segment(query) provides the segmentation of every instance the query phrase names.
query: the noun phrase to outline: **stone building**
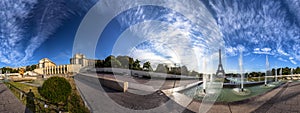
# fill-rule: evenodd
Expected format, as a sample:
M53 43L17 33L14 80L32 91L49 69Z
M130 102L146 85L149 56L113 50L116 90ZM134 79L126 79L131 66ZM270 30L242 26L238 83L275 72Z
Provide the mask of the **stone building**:
M39 74L48 75L63 74L74 73L78 73L80 69L82 66L78 64L71 64L61 65L57 65L49 59L48 58L44 58L39 61L38 68L33 71Z
M95 64L95 60L93 59L87 59L85 55L83 54L76 54L73 56L74 57L70 59L70 64L78 64L82 66L83 67L90 66L94 66Z
M56 64L49 59L48 58L44 58L40 60L38 66L38 68L43 68L56 66Z
M48 75L63 74L74 73L78 73L81 68L88 66L94 66L96 60L91 59L87 59L84 54L75 54L70 60L70 64L61 65L57 65L49 59L48 58L44 58L40 60L38 64L38 68L33 71L37 73L39 74Z

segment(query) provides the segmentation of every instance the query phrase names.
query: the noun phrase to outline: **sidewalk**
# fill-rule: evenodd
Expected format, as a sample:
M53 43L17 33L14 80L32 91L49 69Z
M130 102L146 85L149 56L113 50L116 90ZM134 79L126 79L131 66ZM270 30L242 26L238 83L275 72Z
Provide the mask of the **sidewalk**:
M25 113L25 110L26 108L14 95L6 86L5 84L0 81L0 113Z
M299 113L300 111L300 107L299 109L300 103L300 92L299 88L300 86L300 82L295 82L293 83L287 83L261 96L260 96L248 101L239 103L219 104L214 104L207 113ZM194 101L188 105L188 109L189 109L195 112L199 112L199 108L202 102Z

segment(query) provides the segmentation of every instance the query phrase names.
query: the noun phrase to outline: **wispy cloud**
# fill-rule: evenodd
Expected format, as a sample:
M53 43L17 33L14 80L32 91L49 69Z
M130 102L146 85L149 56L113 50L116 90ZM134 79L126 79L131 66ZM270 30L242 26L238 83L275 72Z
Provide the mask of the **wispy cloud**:
M146 9L150 7L137 7L136 9L129 12L124 12L125 16L121 16L121 17L117 19L122 26L127 26L138 21L143 20L142 23L132 26L128 28L133 35L127 35L130 36L135 36L141 38L147 42L147 47L143 47L139 46L134 49L131 55L141 60L145 61L149 60L158 61L163 61L159 63L172 63L170 64L178 63L182 65L186 65L190 70L202 70L202 57L207 57L215 55L218 49L224 47L224 41L221 36L219 29L214 19L210 14L204 5L201 6L190 3L183 3L174 1L174 4L164 4L170 6L173 10L167 9L160 9L158 12L153 6L151 10ZM208 58L212 63L213 59L218 59L218 57L214 57L210 59ZM179 13L175 11L180 11L186 13ZM149 11L151 12L151 16L149 18ZM199 8L202 10L198 12Z
M61 26L64 20L75 14L81 14L88 10L97 0L82 1L80 0L73 0L69 1L65 0L38 0L0 0L0 7L1 11L0 16L0 39L1 43L0 48L0 62L14 66L27 65L30 61L33 55L35 50L43 44L49 37L51 35L56 32L57 28Z
M7 64L11 63L15 63L19 61L23 56L23 52L22 52L19 44L23 41L24 37L23 33L25 33L24 26L23 24L27 21L24 20L27 19L30 11L37 2L36 0L4 0L0 1L0 7L1 11L0 16L1 16L0 21L0 39L1 43L0 48L1 48L0 53L0 59L2 63L7 63Z
M294 59L293 57L289 57L290 62L294 64L298 64L297 63Z
M280 57L280 58L277 59L284 62L289 62L287 60Z
M271 50L273 49L269 48L254 48L253 53L256 54L266 54L273 55L272 51Z
M300 1L298 0L284 0L284 1L288 6L290 12L295 16L296 20L300 26Z
M284 3L280 1L276 0L270 0L266 1L262 0L251 1L247 0L241 0L237 1L233 0L210 0L209 2L210 6L216 14L216 18L219 26L220 26L227 47L231 51L227 52L231 55L235 55L230 47L235 47L240 44L247 48L249 50L254 50L252 51L247 51L257 54L271 54L277 56L291 56L296 57L300 55L299 49L300 45L300 31L299 24L297 26L297 20L299 23L300 12L299 4L299 0L288 0L284 2L289 5L287 9ZM272 50L265 50L262 48L268 48Z

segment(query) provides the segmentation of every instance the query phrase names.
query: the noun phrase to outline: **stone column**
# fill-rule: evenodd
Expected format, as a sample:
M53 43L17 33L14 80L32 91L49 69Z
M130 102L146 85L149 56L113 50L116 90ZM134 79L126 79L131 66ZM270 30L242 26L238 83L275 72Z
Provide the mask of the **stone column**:
M67 75L68 71L68 65L66 65L65 68L65 72Z
M65 65L63 65L62 68L63 72L62 70L62 73L65 74Z
M61 74L61 66L59 66L58 71L59 69L59 74Z
M61 64L60 69L60 74L63 74L62 69L63 66Z
M48 74L48 67L46 67L46 74Z
M56 74L56 69L57 67L55 65L54 70L54 74Z
M54 68L55 67L51 66L51 74L54 74Z
M51 65L50 70L50 74L52 74L52 69L53 67Z

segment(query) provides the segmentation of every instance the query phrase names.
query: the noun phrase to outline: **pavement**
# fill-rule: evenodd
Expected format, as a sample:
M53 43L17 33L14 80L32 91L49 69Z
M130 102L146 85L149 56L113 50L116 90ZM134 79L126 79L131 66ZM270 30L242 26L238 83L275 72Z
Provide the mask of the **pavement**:
M189 113L193 113L193 112L178 104L174 101L168 98L164 93L159 90L152 91L140 90L136 92L128 90L126 93L113 91L101 86L101 82L95 77L80 75L81 74L74 76L75 81L77 88L81 94L82 98L83 98L90 109L91 112L96 113L110 113L112 112L121 113L165 113L169 112L176 113L180 113L184 112ZM135 90L146 88L144 85L140 84L141 86L138 88L136 83L133 88ZM151 84L155 86L157 85ZM129 89L131 89L130 85Z
M25 105L22 104L18 98L17 100L17 97L10 91L11 90L7 88L5 84L0 81L0 113L24 113L26 108Z
M300 92L299 88L300 86L300 82L295 82L291 83L287 83L267 93L262 95L243 102L229 103L225 104L220 104L216 103L209 109L208 113L300 113ZM193 101L188 105L188 109L194 112L202 112L198 110L201 105L201 102L197 101Z
M258 113L265 113L263 112L270 113L299 113L300 111L300 92L299 88L300 86L300 82L294 82L292 83L287 83L287 85L283 87L281 91L276 94L273 98L269 100L253 112Z
M128 78L124 76L119 76L115 78L120 79L125 81L129 81L129 84L132 83L131 89L148 91L146 89L150 86L155 90L152 90L156 92L144 93L149 95L136 95L129 93L120 93L112 91L109 91L100 87L101 85L98 80L93 77L79 76L75 75L75 80L77 87L81 93L82 96L91 110L91 111L96 113L101 112L126 112L137 113L141 112L145 113L160 112L170 112L174 113L189 112L205 112L207 111L199 111L200 106L206 105L200 101L195 100L191 100L183 95L179 93L175 92L170 96L160 92L159 91L174 87L174 82L176 87L189 84L195 81L182 81L180 85L173 81L168 81L164 83L162 87L158 87L161 81L157 80L151 81L154 83L146 84L148 80L138 79L134 79ZM207 112L210 113L300 113L300 82L294 82L290 83L286 83L264 94L247 100L242 102L224 103L214 103L211 107ZM97 76L101 76L112 77L107 75L95 75Z

